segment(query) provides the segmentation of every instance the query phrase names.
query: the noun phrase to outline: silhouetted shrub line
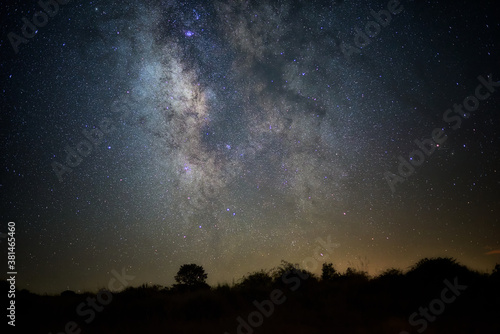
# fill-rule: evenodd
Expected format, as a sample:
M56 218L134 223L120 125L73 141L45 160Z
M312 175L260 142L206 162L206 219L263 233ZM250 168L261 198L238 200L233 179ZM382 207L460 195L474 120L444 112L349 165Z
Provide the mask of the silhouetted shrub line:
M108 289L102 289L97 293L96 297L87 297L85 302L81 302L76 308L76 313L81 317L89 316L84 320L87 325L96 319L96 312L102 312L105 306L109 305L113 299L113 295ZM131 280L135 279L135 276L127 275L124 267L121 274L114 269L110 272L115 276L109 280L107 288L115 290L123 288L127 286ZM64 326L64 332L60 332L56 334L80 334L82 330L76 321L68 321ZM61 297L72 297L76 295L74 292L68 290L61 293ZM118 287L115 286L117 279L122 284ZM52 332L48 333L52 334Z
M233 333L240 334L285 333L289 334L318 333L398 333L403 330L408 332L449 333L459 334L472 333L500 333L500 265L496 266L491 274L483 274L473 271L449 258L422 259L405 272L395 269L389 269L375 277L370 277L364 272L352 268L343 272L337 272L331 263L325 263L320 277L285 261L277 268L267 271L262 270L245 276L236 284L224 284L212 287L205 285L206 274L202 267L197 265L185 267L175 284L169 287L154 285L129 286L120 292L113 292L113 302L105 305L108 296L66 291L59 296L37 295L25 290L15 292L19 302L18 314L22 319L30 319L19 324L19 332L46 333L55 328L67 333L175 333ZM87 313L78 327L72 324L64 326L82 302L86 305L81 312L92 310L96 316L88 324L84 320L91 320L91 315Z

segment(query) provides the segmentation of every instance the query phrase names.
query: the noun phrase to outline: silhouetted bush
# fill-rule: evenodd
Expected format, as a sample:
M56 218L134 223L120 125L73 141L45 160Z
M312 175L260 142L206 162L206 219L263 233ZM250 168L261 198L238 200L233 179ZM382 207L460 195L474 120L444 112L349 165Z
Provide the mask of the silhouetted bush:
M322 267L322 271L321 280L324 281L333 281L339 278L340 275L334 267L332 263L324 263Z
M237 286L238 288L243 289L256 290L263 289L267 290L271 287L273 280L269 272L264 270L260 270L242 278L241 282Z
M70 290L66 290L61 293L61 297L72 297L76 296L76 293L74 291Z
M500 264L496 264L495 267L492 272L491 277L494 280L500 281Z
M417 262L410 270L407 274L408 277L418 280L422 280L428 283L432 283L436 281L441 283L443 279L448 278L451 276L455 276L467 273L468 269L458 263L455 259L451 258L443 258L440 257L436 258L425 258Z

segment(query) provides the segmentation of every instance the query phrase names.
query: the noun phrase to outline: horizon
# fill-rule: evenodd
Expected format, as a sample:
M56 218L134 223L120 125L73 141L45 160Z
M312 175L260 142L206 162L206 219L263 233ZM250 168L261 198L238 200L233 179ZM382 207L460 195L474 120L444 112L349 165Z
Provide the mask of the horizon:
M174 278L176 271L172 274L171 283L164 283L152 281L146 282L138 282L135 278L128 283L127 286L117 290L108 289L105 284L92 290L84 290L72 287L68 285L66 288L60 291L35 291L21 285L18 286L18 291L23 289L27 290L31 293L42 295L56 296L65 291L73 291L79 294L89 293L96 294L102 289L108 290L112 292L120 292L130 287L135 288L145 285L150 286L159 286L163 288L172 288L175 283ZM345 274L346 268L352 268L358 271L366 273L369 279L373 279L378 277L386 271L390 269L395 269L399 270L404 274L408 273L420 260L428 259L449 258L456 261L456 263L467 268L470 271L489 275L493 272L495 268L487 268L483 270L472 267L461 262L454 257L436 256L431 258L421 258L405 268L391 267L380 269L373 273L362 269L362 266L348 265L343 269L338 267L333 264L338 273ZM207 283L211 288L226 284L232 287L236 285L249 275L258 271L263 270L266 272L271 273L277 269L280 265L277 265L271 268L259 268L245 274L237 279L235 278L223 281L215 281L211 278L210 271L201 264L196 263L204 268L206 273L208 274ZM307 271L313 274L319 279L321 276L321 268L314 271ZM280 260L293 264L298 264L299 268L303 269L299 263L295 263L285 260ZM117 277L112 274L114 273L109 273L108 282L110 278ZM318 264L331 263L329 261ZM131 273L125 270L127 275Z

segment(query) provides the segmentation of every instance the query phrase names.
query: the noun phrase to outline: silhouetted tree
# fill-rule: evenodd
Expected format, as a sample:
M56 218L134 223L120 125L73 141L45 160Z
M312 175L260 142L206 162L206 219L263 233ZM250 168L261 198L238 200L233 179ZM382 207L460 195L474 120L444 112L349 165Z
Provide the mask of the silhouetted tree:
M197 288L210 288L206 282L207 276L203 267L195 264L186 264L182 265L174 278L177 283L174 287L182 289L187 289L189 290Z
M399 269L393 268L389 268L380 274L378 277L374 278L375 280L383 282L392 282L401 281L404 276L403 272Z
M270 288L273 280L268 272L264 270L261 270L244 277L238 285L238 287L245 289L265 289Z
M339 273L337 271L334 267L332 263L323 263L322 269L322 273L321 277L322 281L331 281L339 277Z
M368 274L364 271L358 270L354 268L350 267L348 267L345 272L341 277L348 280L352 282L357 281L368 281L369 279Z
M420 270L427 271L441 271L444 269L456 268L460 266L454 258L446 257L445 258L441 257L435 258L426 258L419 260L416 264L412 266L411 271L416 271Z
M273 285L282 286L284 285L293 290L298 289L296 288L301 287L301 291L304 290L303 286L310 286L317 283L317 277L312 273L306 270L301 268L298 264L293 264L289 262L282 260L280 266L272 270Z
M403 272L399 269L394 268L390 268L386 270L379 275L379 278L386 277L399 277L403 275Z
M344 276L349 277L353 277L357 275L362 272L357 271L357 269L350 267L348 267L345 272L344 275Z
M436 258L424 258L416 263L407 274L407 276L418 281L421 280L430 283L435 283L440 284L446 278L450 279L458 275L463 277L466 276L469 271L468 269L458 263L455 259L447 257L446 258L438 257Z
M387 291L397 292L404 282L405 277L402 271L398 269L394 268L389 268L376 277L371 281L373 287L380 291L389 292Z
M493 279L500 280L500 264L496 264L494 270L492 272L491 276Z

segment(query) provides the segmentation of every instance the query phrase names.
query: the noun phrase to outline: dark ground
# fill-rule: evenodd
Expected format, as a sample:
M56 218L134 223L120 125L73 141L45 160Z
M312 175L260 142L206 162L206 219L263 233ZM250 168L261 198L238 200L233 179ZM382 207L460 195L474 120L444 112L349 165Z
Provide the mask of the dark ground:
M312 276L306 277L307 272L288 263L269 273L259 271L244 278L237 285L200 288L165 288L158 286L143 286L112 293L108 305L105 293L93 294L79 294L67 291L58 296L40 296L24 290L17 292L16 300L17 308L16 331L26 333L62 333L67 325L66 333L135 333L306 333L371 333L438 333L500 333L500 265L496 267L492 274L481 274L470 270L449 259L424 259L406 273L394 269L374 278L368 278L362 271L350 270L340 275L336 273L322 279ZM266 316L259 316L254 301L261 303L270 299L270 293L274 290L274 298L280 305L264 302ZM420 307L433 309L438 314L434 317L429 311L429 321L425 321L425 315L415 315L411 325L409 319L414 312L418 312ZM238 316L255 325L238 328ZM451 285L459 286L455 293L449 288L445 280ZM91 311L94 298L96 311ZM440 305L444 305L444 310L439 310ZM449 303L437 301L446 299ZM252 311L253 318L248 320Z

